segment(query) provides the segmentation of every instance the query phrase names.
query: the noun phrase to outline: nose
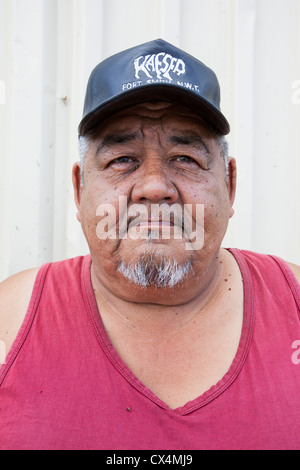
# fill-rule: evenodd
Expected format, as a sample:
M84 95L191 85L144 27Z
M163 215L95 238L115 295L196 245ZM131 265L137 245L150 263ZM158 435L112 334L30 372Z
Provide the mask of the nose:
M162 159L153 157L143 163L140 169L138 177L131 194L132 199L134 203L144 203L147 201L151 203L160 203L165 202L171 204L175 203L178 199L178 192L176 186L172 180L171 175Z

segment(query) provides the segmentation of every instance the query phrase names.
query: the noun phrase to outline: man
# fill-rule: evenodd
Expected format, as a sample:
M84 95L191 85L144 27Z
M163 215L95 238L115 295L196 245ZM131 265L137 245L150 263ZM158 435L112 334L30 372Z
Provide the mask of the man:
M219 85L213 72L196 59L161 39L133 48L111 57L95 68L88 84L83 118L79 126L81 159L73 168L73 182L79 219L90 249L90 255L47 265L16 275L2 283L0 292L1 334L9 352L0 372L0 449L300 449L300 406L298 396L300 381L297 344L300 339L300 269L277 258L243 251L222 249L221 244L233 211L236 182L236 161L228 157L224 137L229 131L229 126L219 107Z

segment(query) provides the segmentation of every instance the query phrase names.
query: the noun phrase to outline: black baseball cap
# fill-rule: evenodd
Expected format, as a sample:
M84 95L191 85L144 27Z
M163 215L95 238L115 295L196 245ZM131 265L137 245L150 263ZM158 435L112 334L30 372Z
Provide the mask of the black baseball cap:
M162 39L158 39L126 50L108 58L95 67L90 76L87 87L83 115L79 128L79 134L83 136L94 131L102 120L129 106L147 101L161 100L180 104L203 117L218 133L225 135L230 132L230 127L220 108L220 88L218 80L214 72L199 60Z

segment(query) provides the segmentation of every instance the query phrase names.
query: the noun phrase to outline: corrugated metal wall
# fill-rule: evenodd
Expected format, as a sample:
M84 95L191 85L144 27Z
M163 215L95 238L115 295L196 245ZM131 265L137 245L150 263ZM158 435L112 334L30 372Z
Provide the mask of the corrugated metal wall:
M15 272L49 261L87 253L87 247L77 220L71 185L71 170L73 162L77 160L77 126L81 116L86 83L90 72L97 63L111 54L145 41L161 37L195 55L216 71L222 87L222 109L231 123L232 131L229 137L231 154L237 158L239 182L234 217L223 245L271 253L300 264L300 0L0 0L0 157L1 161L0 184L0 280Z

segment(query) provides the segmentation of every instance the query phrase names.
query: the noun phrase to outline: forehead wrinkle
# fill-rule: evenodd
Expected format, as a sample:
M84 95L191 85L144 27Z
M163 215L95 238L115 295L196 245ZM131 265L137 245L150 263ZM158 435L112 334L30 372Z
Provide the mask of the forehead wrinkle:
M146 140L149 136L152 140L154 131L157 136L160 142L159 132L156 128L161 124L158 119L151 118L147 117L146 119L145 117L138 123L132 123L132 125L127 125L127 122L125 126L115 126L114 125L115 129L107 130L107 133L101 139L101 141L97 147L96 154L97 155L103 150L108 150L118 145L123 145L121 144L137 141L141 141ZM129 129L133 127L136 128L132 131Z
M204 149L209 154L211 153L205 139L196 130L180 128L182 124L182 120L180 118L178 129L176 123L170 123L171 117L176 121L181 117L165 111L164 115L153 117L150 112L147 116L132 112L128 116L124 116L125 122L122 126L114 125L115 129L107 129L107 133L102 139L96 150L96 156L103 150L109 150L118 145L131 142L138 141L142 142L147 140L151 140L153 146L155 141L157 145L162 148L167 144L178 145L189 145L197 149ZM128 122L128 117L134 120L130 126ZM191 118L191 127L194 127L195 124Z
M162 120L160 119L155 119L149 118L143 122L140 127L141 134L144 141L150 140L152 145L150 146L157 146L153 144L155 143L158 144L158 147L162 148L163 146L161 135L164 140L165 136L165 132Z

